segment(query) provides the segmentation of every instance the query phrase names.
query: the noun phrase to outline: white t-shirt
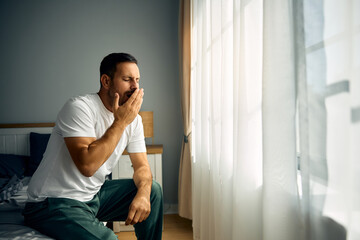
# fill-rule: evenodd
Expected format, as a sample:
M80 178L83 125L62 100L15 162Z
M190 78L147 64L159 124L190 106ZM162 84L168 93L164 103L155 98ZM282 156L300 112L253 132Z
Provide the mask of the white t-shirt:
M117 163L125 148L129 153L146 152L141 115L137 115L133 122L126 127L118 144L111 156L105 162L96 172L93 176L89 177L82 175L74 163L64 141L64 137L94 137L97 139L102 137L106 130L110 127L114 120L113 113L107 110L96 93L72 98L67 102L59 113L47 147L42 160L38 168L32 177L28 187L28 201L33 202L42 201L48 197L61 198L69 198L81 201L90 201L100 189L104 182L106 175L110 174L113 168Z

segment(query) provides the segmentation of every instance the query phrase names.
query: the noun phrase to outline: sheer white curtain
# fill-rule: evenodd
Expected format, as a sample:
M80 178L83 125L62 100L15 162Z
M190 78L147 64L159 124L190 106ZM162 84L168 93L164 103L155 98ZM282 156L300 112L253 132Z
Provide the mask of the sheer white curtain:
M268 1L256 0L229 1L225 0L193 0L191 6L192 26L191 63L193 135L192 150L192 183L194 239L243 239L247 240L258 239L280 240L299 239L359 239L360 166L358 162L360 137L359 28L360 5L358 0L337 1L287 0Z
M299 154L302 183L301 199L307 239L331 239L335 240L350 239L360 239L360 164L359 160L360 130L360 0L347 0L343 1L329 0L318 1L304 0L302 6L298 5L299 12L302 12L303 19L298 19L296 28L304 31L297 36L298 47L297 52L299 120Z

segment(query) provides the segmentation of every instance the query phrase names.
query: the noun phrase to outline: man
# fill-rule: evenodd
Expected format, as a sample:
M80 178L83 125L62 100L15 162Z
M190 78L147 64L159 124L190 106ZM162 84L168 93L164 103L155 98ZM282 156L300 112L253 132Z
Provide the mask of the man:
M142 104L144 92L139 86L140 75L136 59L131 55L124 53L112 53L102 60L100 68L100 91L96 94L90 94L70 99L64 106L58 115L55 125L42 161L32 178L28 188L28 201L23 212L26 224L35 229L55 239L117 239L116 235L109 229L100 221L124 221L128 224L134 225L138 239L161 239L162 229L162 192L158 183L153 182L150 168L147 160L142 121L138 113ZM134 170L133 179L119 180L104 180L118 161L125 148L129 153Z

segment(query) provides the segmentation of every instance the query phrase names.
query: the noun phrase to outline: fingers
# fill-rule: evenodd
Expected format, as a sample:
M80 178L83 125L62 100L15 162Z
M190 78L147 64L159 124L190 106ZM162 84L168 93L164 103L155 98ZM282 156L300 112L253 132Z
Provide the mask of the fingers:
M128 100L127 103L132 104L139 105L139 102L141 102L140 105L141 107L142 99L144 94L144 90L142 89L136 89L135 91Z
M133 225L139 222L141 221L139 221L141 217L141 213L137 212L136 213L131 223L129 224Z
M131 224L132 225L142 222L147 219L150 214L150 211L142 210L136 210L133 208L131 208L129 212L128 216L125 223L127 225Z
M144 221L148 218L149 214L143 213L143 214L138 211L133 216L131 215L130 217L130 212L127 219L126 220L125 225L133 225L137 223L140 223Z
M134 218L136 211L132 210L130 210L127 218L125 222L125 225L127 225L131 224Z
M134 106L136 110L136 112L139 112L140 109L143 101L142 97L140 100L139 98L139 102L138 100Z
M144 93L143 94L143 89L137 89L130 97L125 103L120 106L119 105L119 101L120 97L118 93L115 94L114 102L113 104L113 108L114 118L126 124L127 125L131 123L134 119L140 110L143 101L143 97Z
M119 107L119 94L117 93L115 93L115 96L113 104L113 110L116 111Z

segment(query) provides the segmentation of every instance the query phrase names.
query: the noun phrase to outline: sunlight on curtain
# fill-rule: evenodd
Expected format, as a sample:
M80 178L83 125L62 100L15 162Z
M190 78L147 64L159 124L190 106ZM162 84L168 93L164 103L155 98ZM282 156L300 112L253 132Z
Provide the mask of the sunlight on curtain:
M256 235L261 236L261 231L254 231L261 222L260 215L261 204L262 168L261 84L262 78L262 1L257 0L241 6L237 1L192 1L192 86L194 138L193 145L193 201L193 222L195 239L238 239L236 235L240 228L246 236ZM241 214L245 214L248 218L237 218Z
M274 1L252 0L192 0L191 80L193 137L192 148L192 182L194 239L273 240L331 240L360 239L360 26L360 0L338 0L280 0Z

